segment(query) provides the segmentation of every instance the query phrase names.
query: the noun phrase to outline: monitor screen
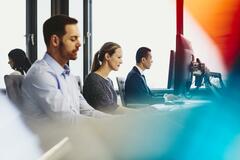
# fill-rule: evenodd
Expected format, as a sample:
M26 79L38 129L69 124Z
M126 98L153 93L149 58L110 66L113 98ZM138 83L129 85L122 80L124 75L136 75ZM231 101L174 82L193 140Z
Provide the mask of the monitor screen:
M167 89L173 89L174 85L174 72L175 68L174 70L175 64L175 51L171 50L170 52L169 63L168 78Z
M192 62L194 59L192 47L190 41L185 38L182 34L177 34L176 37L176 44L175 63L174 82L174 93L178 95L181 94L185 95L185 94L189 92L192 82L192 77L191 66Z

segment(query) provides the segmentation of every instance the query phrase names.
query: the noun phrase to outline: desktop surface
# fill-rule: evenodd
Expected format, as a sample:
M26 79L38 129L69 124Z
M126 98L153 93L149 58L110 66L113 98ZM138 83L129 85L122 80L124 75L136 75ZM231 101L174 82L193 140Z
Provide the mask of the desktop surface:
M211 103L211 100L192 99L183 99L179 100L173 101L168 101L162 104L155 104L150 106L160 111L170 111L182 109L187 109L197 107L203 106Z

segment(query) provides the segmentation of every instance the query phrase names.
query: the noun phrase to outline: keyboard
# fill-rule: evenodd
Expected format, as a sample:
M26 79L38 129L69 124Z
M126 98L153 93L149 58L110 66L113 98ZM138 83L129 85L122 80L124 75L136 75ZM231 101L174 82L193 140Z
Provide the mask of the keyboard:
M155 108L160 111L171 111L181 109L195 108L194 107L204 106L204 104L209 104L212 102L209 100L200 100L188 99L180 98L182 99L171 101L167 101L163 104L156 104L150 106L154 108Z

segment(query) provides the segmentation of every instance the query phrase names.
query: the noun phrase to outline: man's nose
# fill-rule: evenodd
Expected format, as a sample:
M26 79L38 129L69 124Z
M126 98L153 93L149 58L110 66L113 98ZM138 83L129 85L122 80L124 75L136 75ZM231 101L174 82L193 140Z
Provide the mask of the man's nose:
M81 47L81 42L80 41L77 43L77 47Z

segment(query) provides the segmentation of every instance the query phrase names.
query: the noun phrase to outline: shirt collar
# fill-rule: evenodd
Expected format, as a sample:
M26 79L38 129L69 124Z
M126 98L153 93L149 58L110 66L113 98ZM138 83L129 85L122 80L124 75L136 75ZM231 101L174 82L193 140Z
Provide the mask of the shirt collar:
M68 65L66 63L64 66L64 70L62 74L64 77L65 79L67 74L68 77L70 73L70 69Z
M139 67L136 65L135 65L138 70L142 76L143 74L144 76L143 70Z
M65 79L65 76L70 74L70 69L68 65L67 64L63 65L65 66L63 67L53 58L47 53L46 53L43 58L48 64L57 74L58 75L63 75Z

